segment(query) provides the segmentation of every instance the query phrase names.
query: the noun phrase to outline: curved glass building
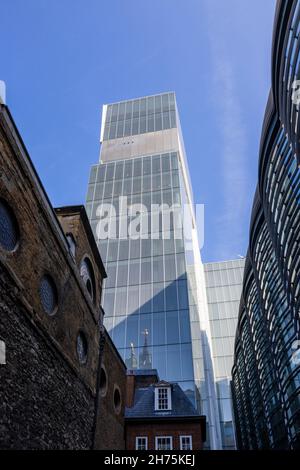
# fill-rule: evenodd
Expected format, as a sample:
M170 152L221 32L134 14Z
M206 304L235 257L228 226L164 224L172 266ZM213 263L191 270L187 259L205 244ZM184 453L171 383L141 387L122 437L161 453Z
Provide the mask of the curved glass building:
M300 0L281 0L277 2L272 47L272 84L264 120L260 147L258 184L254 199L250 228L250 242L246 261L235 346L234 366L232 373L232 386L238 447L242 449L272 448L293 449L300 448L300 343L299 339L300 267L300 209L299 205L300 187L300 122L299 118L300 88Z

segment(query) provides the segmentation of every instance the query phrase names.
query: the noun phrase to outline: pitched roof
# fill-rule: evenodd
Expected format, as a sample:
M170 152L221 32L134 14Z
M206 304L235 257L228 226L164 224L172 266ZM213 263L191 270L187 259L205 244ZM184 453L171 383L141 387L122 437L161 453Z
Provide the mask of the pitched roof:
M135 390L134 405L130 408L126 408L125 413L125 417L129 419L146 418L160 418L193 417L199 417L201 416L196 410L189 399L178 384L172 384L172 410L168 411L155 411L155 401L154 397L156 383L146 388L139 388Z

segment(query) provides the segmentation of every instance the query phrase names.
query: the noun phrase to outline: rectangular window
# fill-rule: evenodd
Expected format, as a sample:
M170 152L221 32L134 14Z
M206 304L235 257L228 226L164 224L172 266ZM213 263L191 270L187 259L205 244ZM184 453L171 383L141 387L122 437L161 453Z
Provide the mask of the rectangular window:
M192 450L192 436L180 436L180 450Z
M148 438L146 437L136 437L136 445L135 450L148 450Z
M170 436L161 436L155 438L155 449L158 450L173 450L173 438Z
M155 410L158 411L167 410L171 410L171 387L157 387L155 390Z

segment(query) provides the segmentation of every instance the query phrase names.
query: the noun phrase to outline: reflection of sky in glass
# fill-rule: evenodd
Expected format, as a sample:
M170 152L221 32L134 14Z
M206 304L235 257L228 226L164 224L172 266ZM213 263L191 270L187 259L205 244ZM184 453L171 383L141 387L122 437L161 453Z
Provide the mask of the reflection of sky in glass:
M178 382L194 401L194 381L185 253L183 240L177 239L171 219L170 239L163 239L163 224L159 225L159 239L118 239L102 240L97 243L107 271L108 277L104 290L103 303L105 314L105 325L124 360L128 367L157 368L160 378ZM182 202L182 189L180 185L178 153L165 154L107 163L92 168L88 193L87 209L94 232L97 225L96 208L103 202L116 204L116 218L118 224L120 219L120 210L118 206L118 196L127 196L129 205L133 203L144 203L150 213L150 205L166 203L170 205ZM148 231L151 231L151 221L149 220Z

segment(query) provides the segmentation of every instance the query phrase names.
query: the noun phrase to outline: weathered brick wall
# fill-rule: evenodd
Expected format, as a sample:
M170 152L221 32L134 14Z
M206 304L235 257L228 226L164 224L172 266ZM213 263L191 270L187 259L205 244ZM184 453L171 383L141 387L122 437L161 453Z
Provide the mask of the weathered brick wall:
M202 450L201 426L200 423L190 422L176 422L162 423L158 422L154 423L131 423L127 420L126 427L126 450L135 450L135 442L137 436L148 436L148 450L155 450L155 436L173 436L173 450L180 450L180 435L192 435L192 440L193 450Z
M107 379L107 386L105 391L100 392L100 410L96 438L96 445L98 449L106 450L125 449L124 416L126 397L126 372L125 365L120 358L118 353L107 333L102 363L106 373ZM119 388L121 397L121 407L120 412L117 412L114 405L114 390L116 386ZM100 424L105 422L105 427Z
M18 289L11 278L0 263L0 338L6 342L6 365L0 365L0 449L87 449L91 447L94 412L94 398L74 369L69 366L67 362L52 343L49 336L45 334L33 323L18 296Z
M95 427L94 423L99 365L99 328L102 270L85 228L78 219L74 225L77 242L77 255L75 260L71 254L64 234L51 205L34 169L22 141L6 107L0 105L0 197L9 205L17 220L20 235L15 251L8 252L0 245L0 339L6 342L7 365L0 365L0 448L29 449L50 449L59 448L84 449L92 447ZM111 415L110 401L108 403L109 411L103 410L97 421L97 430L102 429L103 439L108 437L116 449L124 445L122 411L116 418ZM57 309L53 315L48 315L43 307L39 292L41 280L45 274L50 274L55 283L58 293ZM95 270L96 285L96 296L92 299L80 276L79 268L81 259L87 254ZM125 367L121 359L112 353L107 345L107 360L114 382L125 381ZM78 332L83 332L87 341L87 361L80 362L77 349Z

